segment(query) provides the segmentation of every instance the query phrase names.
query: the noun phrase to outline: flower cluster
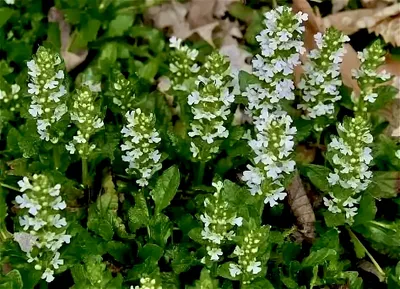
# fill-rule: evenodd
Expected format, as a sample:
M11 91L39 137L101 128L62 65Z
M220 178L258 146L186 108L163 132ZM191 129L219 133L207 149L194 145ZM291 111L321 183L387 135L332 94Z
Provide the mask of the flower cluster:
M290 7L279 7L266 13L264 23L266 27L256 38L261 47L261 55L257 55L253 61L253 73L263 82L249 85L243 94L248 100L247 114L251 116L255 125L254 130L255 137L250 137L248 144L253 149L253 165L248 165L248 170L243 173L243 179L247 184L252 195L262 195L265 204L276 205L278 200L284 199L286 195L284 192L283 181L286 175L294 171L295 162L291 158L294 144L293 140L296 129L291 127L292 119L287 113L283 111L281 105L282 100L295 100L293 74L295 65L300 64L300 54L304 53L302 34L304 32L303 21L307 20L307 15L300 12L293 14Z
M129 289L162 289L162 287L156 279L148 277L142 277L140 280L140 286L138 285L129 287L131 288Z
M60 258L60 254L58 251L64 243L70 243L71 236L66 233L66 229L67 223L65 218L61 216L61 211L67 207L60 194L61 185L59 184L52 186L48 178L43 175L34 175L32 178L33 181L31 185L29 178L25 177L18 182L22 195L16 197L15 201L21 210L22 216L19 217L19 223L24 232L14 234L21 248L27 255L29 263L35 262L35 269L43 272L42 278L49 282L53 281L54 270L58 269L65 262Z
M352 98L355 105L354 110L359 113L366 113L370 104L375 102L378 96L377 90L377 85L387 81L391 78L391 75L385 71L377 72L378 67L384 63L385 59L385 51L380 41L375 41L371 46L358 53L358 57L361 63L360 68L351 72L357 81L360 87L360 95L357 97L353 92Z
M100 90L100 85L93 85L90 81L83 84L77 91L73 98L72 106L70 110L71 121L72 120L78 128L77 134L73 138L66 146L66 149L73 155L76 151L82 158L87 159L89 155L95 148L95 144L89 145L89 139L94 133L104 127L104 123L100 115L100 106L96 104L97 94Z
M303 103L297 106L307 113L303 117L307 119L315 119L323 116L333 120L335 109L334 103L341 99L339 89L342 84L340 73L340 66L343 60L343 57L346 52L344 45L345 42L349 41L349 37L343 34L334 28L329 28L325 34L318 33L314 35L314 38L317 48L310 51L308 55L308 60L303 66L304 72L303 77L297 86L303 91L302 97ZM319 131L324 128L317 125L316 130Z
M237 263L233 262L229 263L229 272L231 276L235 278L240 277L242 284L250 284L253 280L262 275L265 269L267 259L266 248L268 243L269 231L269 227L263 226L256 229L247 229L241 234L237 245L234 250L233 255L238 257Z
M223 194L225 191L223 187L223 183L220 181L213 184L217 191L210 197L205 199L204 204L205 211L200 217L200 218L204 225L204 227L201 233L203 239L207 241L207 247L206 245L207 252L211 261L218 261L223 254L221 247L224 242L231 239L236 235L232 229L235 226L241 227L243 218L242 217L238 217L235 211L224 198Z
M269 203L271 207L278 205L277 200L283 200L286 196L282 181L285 177L285 175L293 172L295 168L295 162L291 157L293 151L294 143L293 139L296 132L296 127L291 127L292 119L285 112L274 112L270 113L264 109L263 112L255 122L256 138L250 140L249 144L254 154L253 161L254 165L247 165L248 170L243 173L243 179L249 188L252 195L259 195L263 196L265 205Z
M333 173L330 173L327 179L332 189L330 196L324 198L324 202L330 212L335 213L345 213L346 221L351 224L355 215L357 214L357 205L360 199L360 192L366 190L371 181L372 173L369 169L369 165L373 159L370 146L373 141L368 122L360 116L353 118L346 118L343 123L338 125L339 137L333 137L328 146L328 157L333 167Z
M219 145L223 139L228 137L229 132L225 125L228 117L231 113L229 108L236 98L231 92L230 88L232 81L230 75L229 63L224 56L215 51L207 57L207 61L202 68L203 72L196 80L197 90L193 91L188 97L187 102L191 108L194 118L191 124L191 129L188 133L192 140L190 149L194 158L200 161L206 161L212 158L212 154L219 152Z
M21 106L20 101L20 93L21 87L17 84L15 84L9 85L4 79L0 78L0 100L1 106L3 109L7 109L11 111L12 112L18 111L19 110Z
M114 71L114 78L110 87L110 91L112 95L112 102L116 111L120 111L124 116L128 110L132 110L133 106L133 102L136 98L135 91L135 87L134 83L130 80L126 79L122 73L118 71Z
M187 46L182 44L182 40L175 37L170 37L170 47L175 49L170 52L171 61L169 65L171 86L173 90L181 90L185 91L188 89L185 84L185 81L192 78L196 76L200 69L200 68L196 62L197 57L199 52L195 49L191 49Z
M59 55L44 47L39 47L33 60L27 62L30 78L28 85L28 92L32 99L29 110L30 115L37 120L37 130L41 139L57 143L60 133L55 128L55 123L59 121L67 112L67 107L65 103L66 99L67 90L65 86L65 75L63 63Z
M300 12L293 14L290 7L281 6L266 13L264 23L266 27L256 38L260 45L261 49L261 55L256 55L252 62L253 68L253 72L263 83L260 85L250 85L244 95L249 99L249 108L252 115L258 115L264 107L271 109L273 104L276 108L280 100L284 99L291 100L295 100L293 75L294 67L300 64L300 56L305 50L303 46L302 35L304 31L303 21L307 20L307 14Z
M161 140L160 136L155 127L155 117L152 113L146 114L140 108L126 113L126 123L121 132L125 140L120 149L126 153L122 157L123 161L128 162L129 166L126 171L140 176L137 182L141 187L148 185L148 181L154 173L160 169L162 165L160 164L161 154L157 148Z

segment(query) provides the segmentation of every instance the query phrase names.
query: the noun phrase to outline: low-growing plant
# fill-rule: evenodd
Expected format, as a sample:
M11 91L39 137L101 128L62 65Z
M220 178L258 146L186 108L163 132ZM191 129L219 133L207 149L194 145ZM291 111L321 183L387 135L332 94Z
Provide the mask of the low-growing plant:
M342 84L340 68L349 38L333 28L314 35L315 48L309 51L304 48L303 38L308 15L283 5L264 13L263 30L253 39L260 49L252 61L252 73L232 70L228 59L215 49L208 54L173 36L166 47L162 34L146 26L133 26L135 19L125 13L142 9L147 4L121 1L80 1L56 1L56 5L73 31L69 51L84 49L98 52L76 73L68 73L62 45L54 45L54 35L15 65L10 49L0 64L1 139L0 180L0 288L150 289L205 288L211 289L350 288L400 288L400 257L399 201L395 187L400 169L400 146L385 134L379 112L398 92L390 83L391 75L378 69L385 59L384 44L378 40L358 54L361 65L351 74L358 85L353 91ZM1 36L13 33L13 13L23 13L24 2L19 9L1 5L0 16L14 10L0 22ZM155 76L162 74L169 78L169 87L161 92L154 87ZM303 215L315 213L317 221L308 224L313 232L308 236L302 229ZM293 198L302 204L299 209L293 207ZM306 157L306 148L313 151L314 157ZM138 39L132 46L126 38ZM304 213L301 206L314 209ZM16 40L11 35L6 46ZM296 211L297 225L291 210ZM295 197L295 191L305 192Z

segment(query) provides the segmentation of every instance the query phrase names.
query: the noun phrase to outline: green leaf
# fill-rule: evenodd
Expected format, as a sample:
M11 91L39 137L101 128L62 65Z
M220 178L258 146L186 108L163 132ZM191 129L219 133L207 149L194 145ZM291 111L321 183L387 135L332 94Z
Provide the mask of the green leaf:
M110 174L103 179L102 185L105 192L103 195L99 196L95 203L90 206L88 210L88 220L87 224L88 228L100 236L107 241L111 241L115 231L120 237L124 238L128 237L125 227L121 219L117 216L118 204L118 196L115 190L113 180Z
M238 276L232 277L229 271L230 264L236 264L232 262L227 262L218 267L217 274L222 277L226 279L233 280L240 280L240 276Z
M354 233L350 230L349 229L349 234L351 239L350 239L354 246L354 248L357 258L359 258L360 259L365 257L366 253L367 253L365 248L361 242Z
M306 257L302 262L302 267L306 268L307 267L313 267L317 265L321 265L326 261L330 259L334 256L336 256L337 252L335 250L327 248L323 248L321 249L316 251L312 251L309 256Z
M169 218L165 215L160 213L154 216L153 217L150 221L149 226L149 238L154 241L154 243L164 248L166 244L169 237L171 236L172 232L172 224L169 220Z
M158 262L161 258L163 256L164 252L163 248L157 245L148 243L149 244L147 244L139 250L139 254L138 255L141 259L145 260L149 258L151 258L154 262Z
M10 19L14 12L14 10L7 7L1 7L0 10L0 28Z
M267 279L263 278L258 278L252 282L248 285L243 285L242 288L245 289L274 289L274 287Z
M399 180L399 172L393 171L384 172L382 171L378 171L373 174L372 182L365 192L370 194L376 198L393 198L397 196L398 192L397 193L398 188L397 188Z
M7 215L6 193L2 187L0 187L0 244L12 236L7 230L6 226L5 225L5 219Z
M170 258L172 259L171 266L173 270L176 274L180 274L187 271L193 266L200 264L195 255L195 252L191 252L186 248L182 245L179 246L176 246L174 249L169 251Z
M122 242L116 241L111 241L107 243L107 252L112 256L119 262L123 264L128 264L131 262L132 258L132 249L129 245Z
M195 282L195 286L191 286L187 289L219 289L218 282L219 284L218 280L212 279L209 269L203 268L200 275L200 279L196 281Z
M354 222L353 226L355 226L360 225L375 219L375 215L377 211L377 208L375 204L375 200L372 196L368 194L364 194L360 202L359 209L357 214L354 218Z
M398 92L398 89L391 85L384 85L382 86L378 86L375 92L379 95L374 103L370 104L370 110L372 111L376 111L385 107L385 105L395 98Z
M3 277L0 276L0 289L23 289L23 283L21 275L19 271L17 270L12 270Z
M346 219L344 214L335 214L328 211L327 211L323 213L324 219L327 226L328 227L337 227L345 224Z
M145 226L149 223L149 214L147 205L146 200L142 191L138 191L134 196L135 200L135 206L128 209L128 223L129 227L132 232L136 231L136 230Z
M155 214L158 214L169 205L171 201L174 197L177 191L180 181L180 174L177 166L172 166L163 173L157 180L155 188L151 191L150 195L151 195L155 203Z
M239 83L241 91L245 91L247 87L251 84L255 84L260 82L258 78L254 75L242 70L239 73Z
M142 67L139 69L138 74L141 78L145 79L151 82L153 82L156 75L158 71L160 63L160 61L158 58L154 58L149 61Z
M328 183L327 179L331 170L328 168L323 166L310 164L311 165L306 165L301 167L301 172L307 176L310 180L313 185L320 190L325 193L329 193L330 191L329 183Z
M110 37L114 37L121 36L132 26L134 19L133 13L132 15L120 14L122 15L118 15L115 19L110 22L109 27L107 34Z

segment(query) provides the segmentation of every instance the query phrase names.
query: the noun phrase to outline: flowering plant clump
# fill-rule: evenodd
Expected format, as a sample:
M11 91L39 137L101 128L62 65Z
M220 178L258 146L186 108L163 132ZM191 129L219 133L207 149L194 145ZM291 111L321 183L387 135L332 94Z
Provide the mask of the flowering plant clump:
M29 109L29 114L36 120L37 126L37 132L42 140L49 141L57 143L62 132L56 130L56 125L67 112L66 99L67 91L65 83L65 73L62 61L59 55L44 47L40 47L36 53L35 57L27 63L30 80L28 84L28 91L32 100Z
M335 116L335 103L341 99L339 89L342 84L340 76L340 68L345 52L344 43L350 40L349 37L344 35L340 32L333 28L329 28L324 34L320 33L315 34L314 37L317 48L310 51L308 55L308 60L303 66L304 72L303 77L298 85L303 91L302 97L303 103L297 106L305 111L304 119L317 119L314 123L314 128L318 131L322 131L324 124L331 122Z
M361 63L360 68L352 71L354 77L357 81L360 87L360 94L358 97L354 92L352 95L352 99L355 104L354 109L357 113L364 114L369 111L371 107L376 101L383 87L378 85L387 82L392 76L384 70L380 72L377 72L378 67L384 63L386 53L379 41L375 41L372 45L360 52L358 52L358 57Z
M182 90L187 92L188 88L187 85L187 81L196 76L200 69L200 68L196 61L198 54L198 50L189 48L187 45L182 44L182 40L175 37L171 37L169 46L173 49L171 53L171 60L169 66L170 74L171 88L176 91Z
M204 162L210 160L213 155L219 151L219 145L223 139L228 137L230 131L226 128L226 124L230 111L230 105L234 102L235 98L230 89L231 80L230 75L229 64L225 58L220 53L212 53L207 59L196 81L197 89L192 92L188 97L187 102L191 109L193 116L193 120L191 124L191 130L187 133L192 139L190 150L194 159Z
M142 187L148 185L148 181L155 172L159 170L162 166L160 162L161 154L157 148L161 139L155 127L155 118L152 113L148 114L142 112L140 108L126 113L126 124L121 131L125 140L120 149L126 153L122 157L123 161L128 162L130 166L126 169L128 173L138 174L139 178L136 182Z
M104 123L101 117L99 107L96 102L97 97L97 93L101 91L100 85L94 85L89 82L83 84L74 97L72 105L69 111L71 119L78 128L78 130L72 141L71 141L66 145L66 149L72 154L76 152L84 159L88 158L89 154L96 148L95 144L90 144L90 137L97 131L104 127Z
M243 228L243 232L239 233L237 244L232 255L238 258L236 263L233 262L229 263L229 274L234 278L239 278L243 285L250 284L253 280L262 275L265 270L267 259L268 240L270 227L265 226L253 229L247 228Z
M370 146L373 141L368 122L359 116L355 118L346 118L343 123L338 125L339 137L333 137L331 142L328 145L328 157L333 167L334 172L329 174L328 181L333 188L329 198L324 197L324 203L332 213L344 213L348 223L353 223L353 218L357 213L357 206L361 198L361 193L366 190L371 181L372 173L369 168L373 159Z
M59 249L65 244L70 244L71 235L66 234L67 221L62 215L62 211L67 207L60 194L61 185L59 184L52 186L48 177L41 175L32 175L32 185L30 181L26 176L18 183L23 194L16 197L15 201L20 209L19 224L23 231L14 234L14 238L18 242L28 258L28 263L33 263L35 270L42 272L41 278L49 282L54 280L54 272L64 264L64 260L60 258Z
M223 244L227 241L231 241L235 235L235 232L231 229L235 226L241 227L243 218L241 217L237 217L236 212L233 211L226 199L224 185L221 181L213 184L217 191L212 196L205 199L204 204L205 212L200 216L200 220L204 223L204 227L201 233L202 239L207 241L206 247L208 258L212 261L219 261L223 253L221 249Z
M270 7L269 1L234 1L228 5L210 1L164 2L143 14L145 8L160 1L77 1L57 0L51 8L46 1L17 0L5 2L0 0L0 180L0 289L163 289L284 289L353 289L400 288L400 231L398 189L400 165L400 142L390 135L396 133L393 123L396 89L389 74L381 66L391 72L399 51L364 33L348 36L332 27L317 33L318 22L308 4L294 1L292 6ZM349 65L358 61L361 65L350 72ZM361 52L351 52L355 43ZM331 6L323 4L323 14Z
M125 78L123 74L119 71L115 71L113 77L112 83L110 84L110 88L113 106L114 111L120 111L124 115L133 108L133 103L136 99L135 88L134 83L130 80Z
M249 145L254 153L252 160L254 165L247 165L248 170L243 172L243 179L246 183L252 195L261 195L265 204L269 204L272 207L278 204L277 200L283 200L285 196L283 181L287 175L292 173L295 168L295 161L291 158L293 151L294 143L293 139L296 132L296 127L291 127L292 121L290 116L282 112L277 112L269 113L264 110L262 115L256 120L255 124L256 138L249 141Z

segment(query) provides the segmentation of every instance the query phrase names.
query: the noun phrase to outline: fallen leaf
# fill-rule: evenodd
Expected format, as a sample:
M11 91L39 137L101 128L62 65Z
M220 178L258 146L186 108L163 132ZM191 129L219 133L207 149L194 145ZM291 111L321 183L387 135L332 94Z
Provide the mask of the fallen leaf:
M303 235L309 240L313 240L315 237L315 224L316 218L311 204L301 180L300 176L297 171L291 183L287 189L288 197L288 202L290 207L297 219L297 221L300 226L302 230Z
M361 0L361 3L363 7L368 8L373 8L384 7L390 4L392 4L396 2L398 0Z
M214 8L216 4L216 0L192 0L190 2L188 16L188 21L190 25L190 27L195 28L206 25L214 21L213 12L214 14Z
M167 28L171 28L172 34L179 38L183 38L182 35L188 35L191 29L189 24L186 20L186 16L188 12L188 5L177 2L174 0L169 3L166 3L158 6L154 6L147 10L146 18L151 19L154 23L154 27L161 29Z
M400 46L400 14L395 18L389 18L382 21L375 26L368 29L369 33L373 32L377 35L381 35L382 36L386 43L390 43L394 46Z
M238 2L241 0L217 0L215 5L214 14L215 16L220 17L224 16L225 14L228 10L230 5L234 2Z
M349 0L332 0L332 13L336 13L340 11L348 5Z
M346 34L350 35L360 30L365 28L370 29L375 26L380 22L388 18L396 15L400 13L400 2L399 4L395 4L388 7L372 9L359 9L341 12L335 14L329 15L323 18L323 25L327 28L332 26Z
M48 14L48 21L51 22L58 23L59 25L61 45L61 49L60 53L65 62L66 70L70 71L75 68L85 60L88 54L88 49L81 50L76 53L69 52L68 49L70 43L71 37L71 28L69 24L65 21L64 16L60 10L55 7L51 7Z
M377 270L375 265L368 261L363 260L359 263L358 267L362 269L367 272L371 273L376 276L379 280L380 282L384 282L385 280L385 276Z

